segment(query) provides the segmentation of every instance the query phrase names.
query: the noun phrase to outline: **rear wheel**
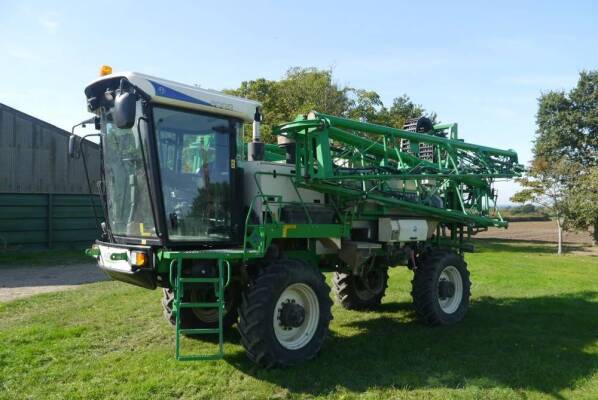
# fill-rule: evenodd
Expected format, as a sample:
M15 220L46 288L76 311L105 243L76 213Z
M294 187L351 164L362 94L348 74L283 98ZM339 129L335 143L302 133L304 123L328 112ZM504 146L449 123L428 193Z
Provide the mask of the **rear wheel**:
M364 276L360 276L338 272L335 272L333 276L333 286L336 297L344 309L356 310L367 310L374 309L379 306L387 288L388 274L388 268L378 268L366 272Z
M181 328L218 328L218 312L216 309L194 308L184 308L180 310L181 314ZM237 310L240 298L238 283L233 280L225 290L225 313L223 319L223 326L225 329L229 328L237 322L238 316ZM213 285L206 285L206 288L195 288L186 291L183 297L183 302L215 302L216 300ZM163 289L163 298L162 302L164 315L167 320L174 326L177 320L172 312L174 301L174 291L171 289Z
M264 268L248 288L243 292L239 314L240 318L238 326L242 343L250 360L264 367L277 367L294 365L314 357L318 354L329 332L329 323L332 318L331 311L332 303L329 296L329 289L321 272L309 263L292 259L279 259L272 262Z
M445 250L435 250L423 256L415 273L412 282L412 295L416 312L424 321L431 325L447 325L462 321L468 309L471 285L467 266L462 257L454 252Z

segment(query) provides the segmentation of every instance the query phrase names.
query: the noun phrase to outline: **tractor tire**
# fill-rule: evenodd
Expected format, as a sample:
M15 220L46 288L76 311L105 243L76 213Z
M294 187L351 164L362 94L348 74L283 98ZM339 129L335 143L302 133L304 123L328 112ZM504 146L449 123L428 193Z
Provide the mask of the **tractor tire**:
M218 314L216 309L184 308L180 310L181 314L181 328L185 329L202 328L218 328ZM225 313L223 317L223 328L227 329L233 326L238 320L238 306L240 299L240 291L237 282L232 281L230 285L225 291ZM163 291L163 298L162 302L164 318L174 327L176 323L176 319L172 312L174 301L174 290L164 288ZM183 296L183 302L190 302L216 301L212 299L205 299L204 295L200 291L194 290L188 290ZM209 290L213 290L210 286Z
M412 295L416 313L424 321L430 325L450 325L461 321L464 317L469 306L470 290L471 284L466 264L462 256L452 251L442 250L434 250L421 257L418 267L415 271L412 283Z
M351 310L373 310L380 306L382 298L384 297L387 286L388 278L388 268L375 269L367 273L364 277L338 272L333 273L333 289L336 297L343 308Z
M329 324L332 318L331 310L332 302L329 295L330 289L319 269L304 261L295 259L278 259L272 261L265 267L244 291L239 311L240 319L238 326L242 343L250 360L265 368L284 367L294 365L313 358L318 354L329 333Z

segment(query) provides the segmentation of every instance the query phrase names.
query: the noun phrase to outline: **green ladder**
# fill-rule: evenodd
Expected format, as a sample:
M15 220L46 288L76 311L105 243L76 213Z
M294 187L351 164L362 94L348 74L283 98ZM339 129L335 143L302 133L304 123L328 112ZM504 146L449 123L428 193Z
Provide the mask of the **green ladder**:
M186 277L182 276L182 258L178 258L172 261L170 274L172 287L175 287L175 298L173 306L173 310L176 320L175 326L176 330L176 359L181 361L194 360L217 360L222 359L224 355L223 334L223 319L225 311L224 290L230 281L230 264L227 260L218 259L218 277ZM218 310L218 328L181 328L181 310L185 308L210 308ZM218 352L213 354L196 354L182 355L180 347L181 336L186 334L195 335L206 335L217 334L219 339L218 344ZM198 283L206 283L213 284L216 296L216 302L183 302L183 296L185 284L195 284ZM225 283L223 274L224 270L224 264L227 264L227 282ZM176 262L176 273L174 283L172 280L173 273L172 268Z

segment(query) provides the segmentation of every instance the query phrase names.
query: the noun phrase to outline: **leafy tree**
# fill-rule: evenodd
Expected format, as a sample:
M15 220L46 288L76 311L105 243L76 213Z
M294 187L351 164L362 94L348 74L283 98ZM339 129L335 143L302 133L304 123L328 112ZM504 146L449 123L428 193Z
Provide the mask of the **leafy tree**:
M420 105L413 103L408 96L406 94L394 99L392 105L389 110L389 125L396 127L402 127L407 119L412 118L416 118L423 115L428 116L435 124L437 118L436 113L426 113L425 109Z
M260 101L263 106L263 127L262 132L263 140L268 143L273 143L277 141L271 134L271 125L292 120L298 115L307 113L313 109L323 113L342 116L401 128L407 118L418 117L426 113L421 105L414 104L407 95L395 98L390 108L385 107L378 93L373 91L342 86L334 82L332 71L313 68L294 67L288 70L284 77L280 80L275 81L262 78L242 82L239 88L226 90L227 93ZM246 132L248 138L251 134L250 127Z
M587 229L588 226L593 226L592 244L598 244L598 182L598 167L591 167L589 168L580 170L577 178L567 193L564 203L566 215L568 216L567 223L570 227L577 229Z
M542 207L549 212L551 216L555 218L557 228L558 240L558 255L562 254L562 238L565 210L564 198L567 188L565 184L566 177L570 174L569 170L570 166L566 159L562 159L552 163L542 158L536 158L532 162L530 167L527 172L527 176L515 180L522 186L521 190L511 197L511 201L522 203L531 203Z
M292 120L299 114L305 114L312 110L317 110L328 114L341 115L348 109L350 101L347 96L347 88L341 88L332 81L332 70L320 70L313 68L290 68L284 78L278 81L272 81L261 78L254 80L242 82L238 89L226 90L227 93L260 101L262 103L263 115L262 135L265 142L270 143L276 142L276 138L271 136L271 125Z
M598 189L598 179L594 170L598 165L598 71L581 72L577 86L567 93L563 91L556 91L545 93L540 97L537 118L538 129L534 145L534 155L536 159L543 159L556 166L568 163L568 175L562 177L565 190L564 212L566 226L578 229L586 229L593 227L593 242L598 241L598 201L590 202Z
M259 78L251 81L243 81L238 89L230 90L224 90L224 92L237 96L260 101L262 103L263 115L262 137L267 142L272 142L270 130L270 121L275 119L279 116L276 115L278 109L276 99L276 81L268 80L263 78ZM251 130L246 128L245 132L246 140L251 137Z
M510 213L514 215L518 215L533 214L542 215L544 212L543 208L540 207L531 203L527 203L520 206L512 207L510 209Z
M342 114L347 108L349 104L347 96L347 88L340 88L335 82L334 84L331 70L319 70L315 68L302 68L296 67L288 70L285 79L278 81L278 106L287 118L285 121L289 120L300 114L305 114L312 110L317 110L324 113L336 115Z
M365 122L378 123L384 123L385 117L388 112L383 103L378 93L368 90L351 88L348 91L351 97L348 109L343 113L345 117L358 120Z

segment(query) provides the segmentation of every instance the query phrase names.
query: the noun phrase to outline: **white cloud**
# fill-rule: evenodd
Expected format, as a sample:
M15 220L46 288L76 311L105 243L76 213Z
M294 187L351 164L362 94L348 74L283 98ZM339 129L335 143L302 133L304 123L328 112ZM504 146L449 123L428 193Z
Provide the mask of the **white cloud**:
M35 65L39 66L53 64L57 62L57 60L55 52L48 49L40 49L29 45L4 41L0 41L0 54L15 61L15 63L0 65L0 71L7 68L8 66L31 67Z
M61 22L59 21L59 17L57 13L53 12L50 12L40 17L39 21L43 28L50 33L56 33L59 28L60 28Z
M8 56L18 60L27 61L35 61L38 59L29 49L12 45L6 49Z

